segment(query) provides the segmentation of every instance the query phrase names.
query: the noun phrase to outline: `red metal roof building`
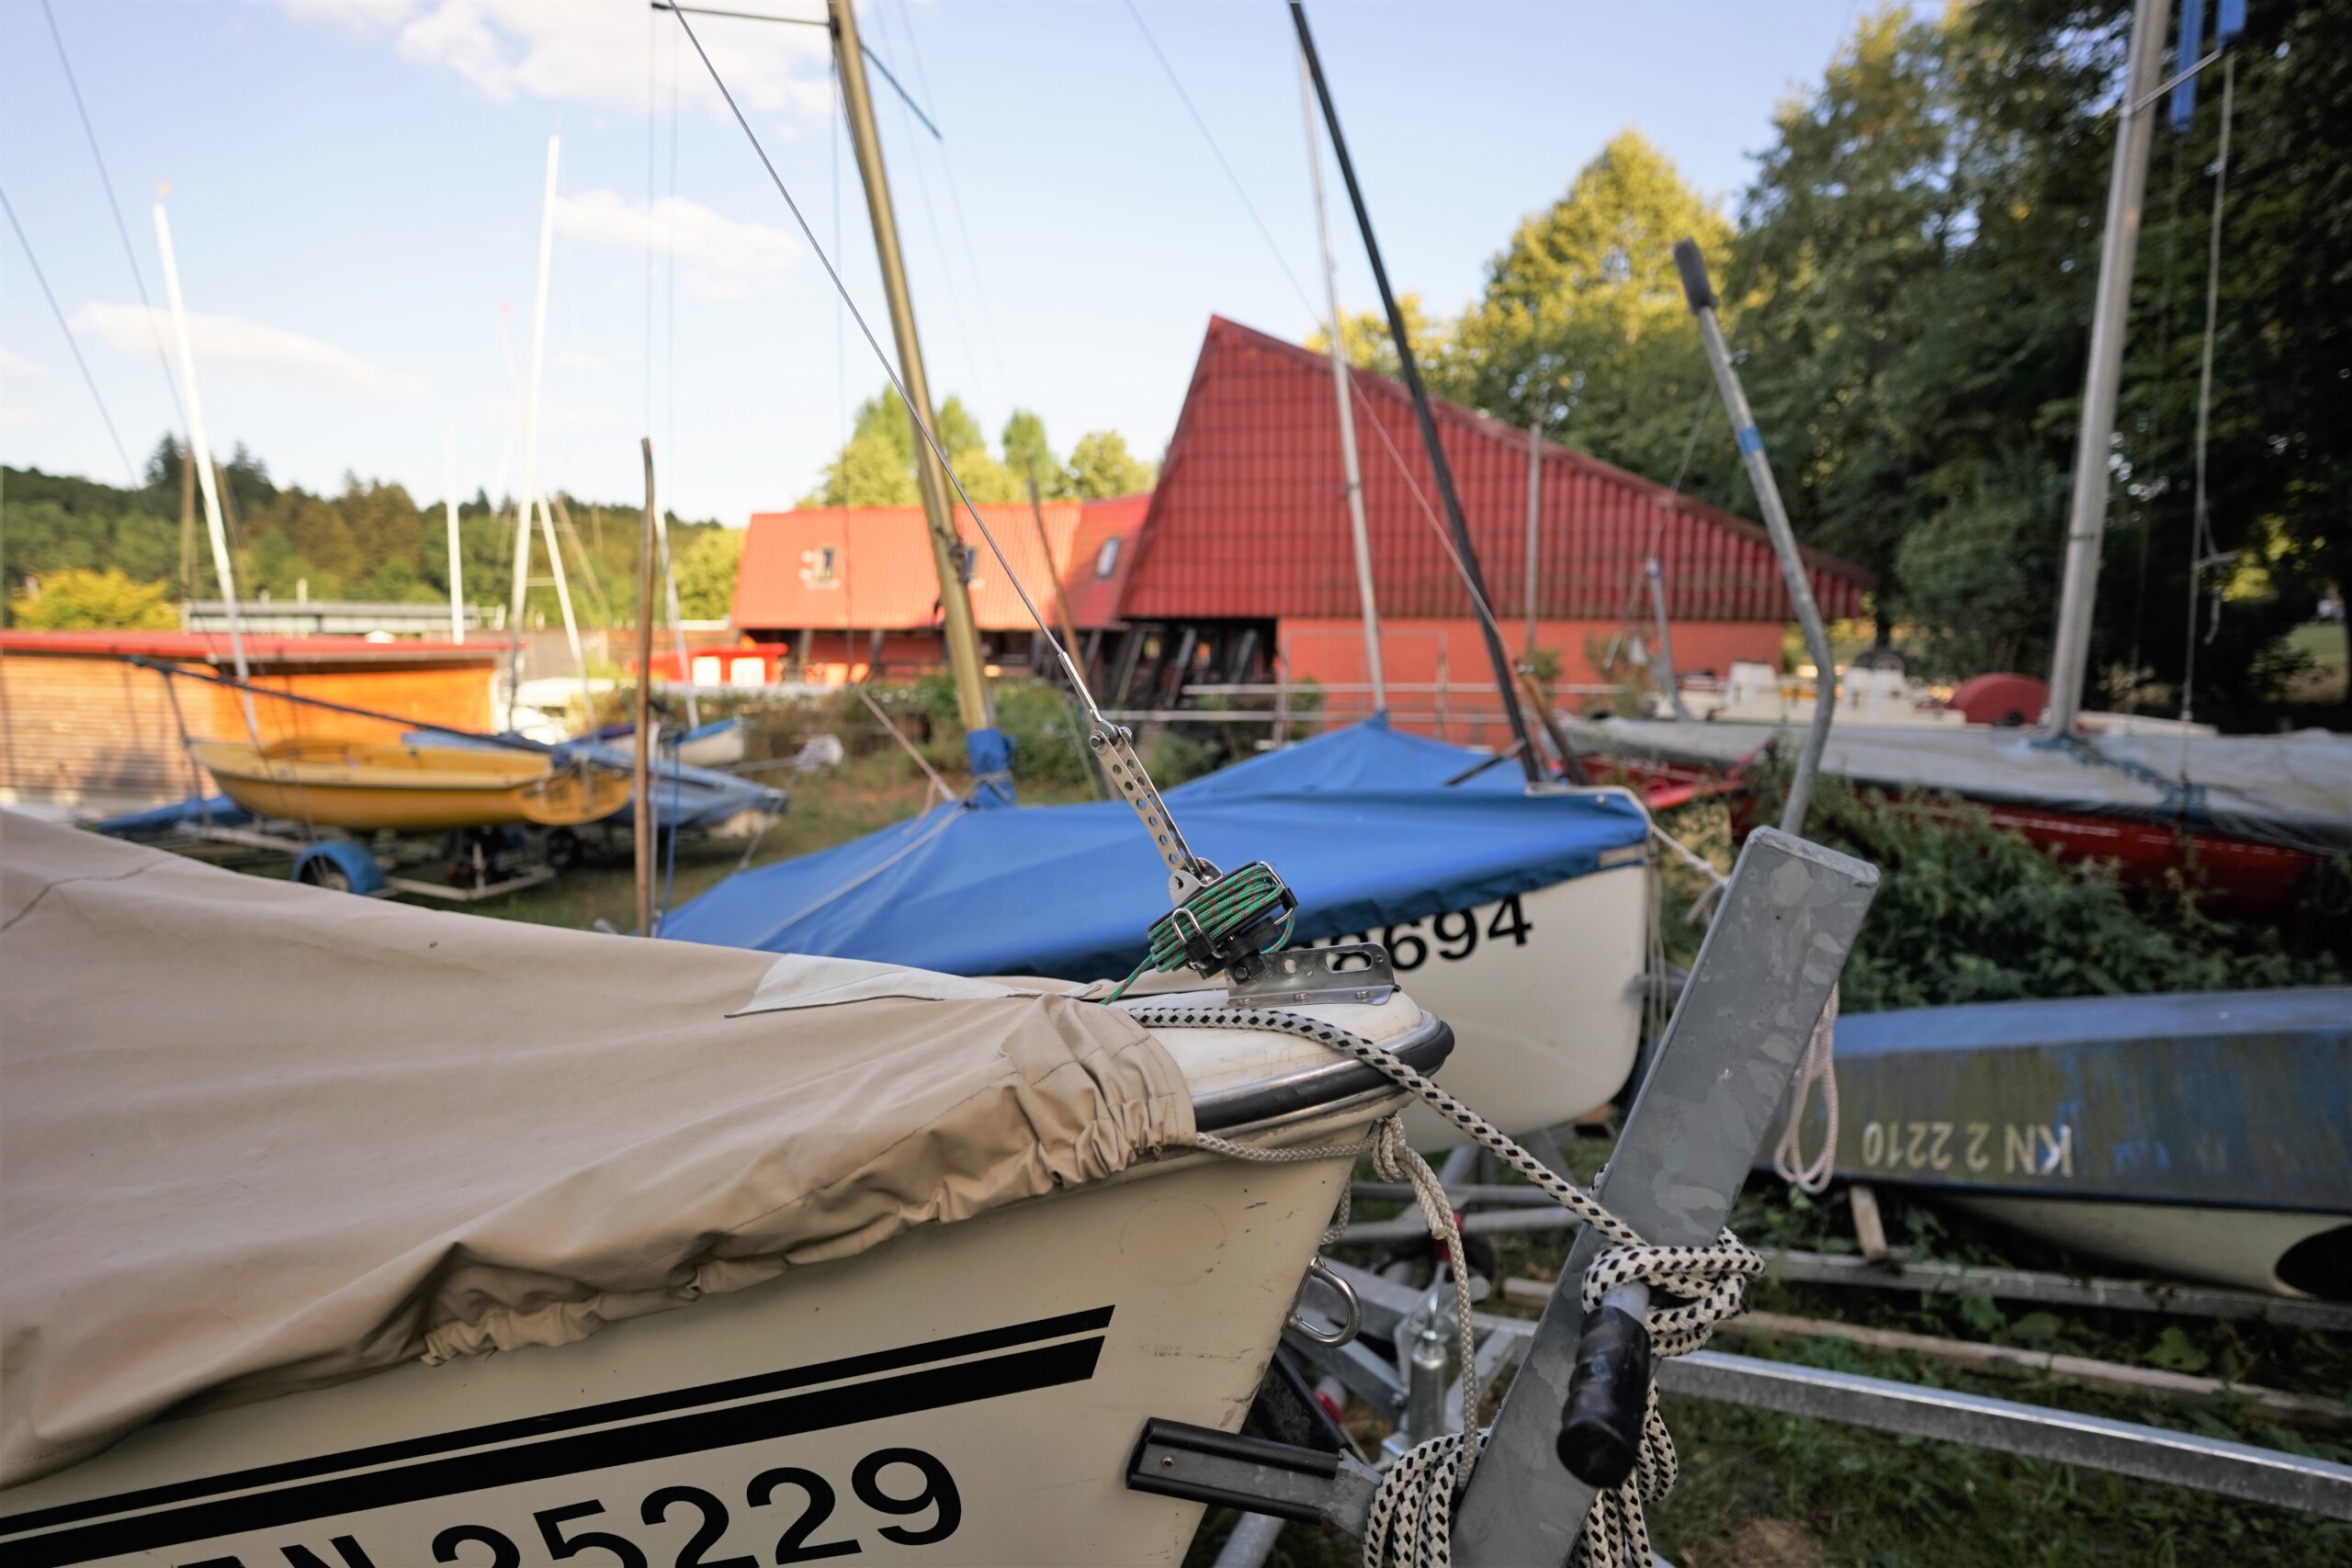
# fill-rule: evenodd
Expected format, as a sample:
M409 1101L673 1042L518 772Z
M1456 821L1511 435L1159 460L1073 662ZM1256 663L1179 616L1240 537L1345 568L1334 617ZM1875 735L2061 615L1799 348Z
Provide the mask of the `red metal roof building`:
M941 663L939 592L924 515L920 506L812 509L754 514L750 520L733 606L733 623L803 678L830 682L863 680L876 667L903 673ZM1025 502L978 508L991 534L1049 620L1059 620L1051 585L1061 578L1072 620L1083 637L1116 624L1113 615L1149 497L1133 496L1090 502L1046 502L1035 515ZM1035 624L990 548L958 509L962 538L974 552L969 583L976 620L990 660L1027 665Z
M1149 673L1120 671L1113 701L1155 706L1175 683L1170 651L1196 679L1261 679L1247 667L1278 649L1290 677L1341 686L1365 681L1359 604L1329 361L1322 355L1213 317L1118 606L1139 637L1168 627ZM1614 635L1643 562L1653 552L1662 562L1676 659L1681 669L1725 671L1738 658L1779 663L1789 598L1763 527L1548 440L1544 443L1536 591L1539 646L1557 651L1566 682L1596 682L1590 655ZM1360 372L1353 400L1385 670L1391 685L1484 683L1489 670L1468 594L1452 560L1436 490L1408 397L1397 381ZM1507 645L1516 656L1524 649L1528 432L1439 400L1434 413ZM1806 550L1813 590L1829 618L1859 615L1871 575L1820 551ZM1456 695L1455 739L1493 739L1472 695ZM1331 694L1327 712L1363 712L1367 699ZM1391 694L1400 720L1430 697Z

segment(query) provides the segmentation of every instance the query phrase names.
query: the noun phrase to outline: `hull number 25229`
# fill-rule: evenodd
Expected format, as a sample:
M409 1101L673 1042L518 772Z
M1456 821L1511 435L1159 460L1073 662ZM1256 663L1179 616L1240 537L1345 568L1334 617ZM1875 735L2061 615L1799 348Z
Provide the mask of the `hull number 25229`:
M685 1525L691 1531L675 1548L669 1568L759 1568L763 1561L789 1564L856 1555L865 1550L854 1532L827 1528L839 1500L831 1481L800 1466L765 1469L748 1483L743 1502L750 1510L789 1510L769 1552L759 1558L750 1554L713 1556L731 1526L729 1503L706 1488L683 1484L664 1485L645 1495L636 1511L643 1526ZM853 1469L849 1484L857 1500L877 1513L922 1522L881 1525L873 1533L898 1546L923 1546L948 1540L962 1523L962 1502L945 1463L922 1449L888 1447L865 1455ZM546 1558L559 1562L580 1557L583 1568L654 1568L647 1546L611 1528L605 1501L592 1497L532 1515ZM521 1568L526 1554L510 1534L486 1525L455 1522L431 1536L430 1561L460 1568ZM423 1561L426 1555L399 1542L380 1542L377 1557L353 1534L330 1537L325 1553L304 1542L277 1548L286 1568L382 1568ZM179 1564L177 1568L279 1568L276 1561L224 1556ZM919 1483L907 1490L909 1469Z

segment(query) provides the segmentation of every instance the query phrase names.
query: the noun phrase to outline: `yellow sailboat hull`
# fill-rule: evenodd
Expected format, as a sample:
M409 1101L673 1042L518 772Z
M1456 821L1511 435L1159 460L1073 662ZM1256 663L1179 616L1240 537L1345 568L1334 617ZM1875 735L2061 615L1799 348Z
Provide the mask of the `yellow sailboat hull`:
M232 741L192 741L189 750L234 802L257 815L358 830L425 831L513 824L569 827L600 819L623 807L631 796L629 781L611 772L553 761L543 754L487 749L419 746L333 739L294 739L263 745Z

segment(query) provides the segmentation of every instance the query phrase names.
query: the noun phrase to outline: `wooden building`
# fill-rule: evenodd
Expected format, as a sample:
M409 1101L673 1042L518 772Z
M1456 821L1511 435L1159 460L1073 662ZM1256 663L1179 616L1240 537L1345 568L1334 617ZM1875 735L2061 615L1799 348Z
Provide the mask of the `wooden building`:
M175 680L128 660L136 654L206 674L234 675L227 637L211 633L0 630L0 804L105 812L151 806L209 789L183 750L183 739L244 739L249 731L236 691L194 680ZM357 637L247 637L247 667L263 693L254 699L254 727L263 741L299 736L391 739L401 727L271 699L272 690L388 713L418 723L483 731L492 728L492 681L505 656L505 643L370 642Z

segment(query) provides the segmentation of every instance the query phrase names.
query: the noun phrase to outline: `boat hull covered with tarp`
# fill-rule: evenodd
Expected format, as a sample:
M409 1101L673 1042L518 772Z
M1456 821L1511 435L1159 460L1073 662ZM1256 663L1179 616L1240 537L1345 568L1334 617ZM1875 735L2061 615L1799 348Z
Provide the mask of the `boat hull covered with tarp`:
M1125 1487L1126 1457L1147 1416L1234 1430L1251 1401L1351 1161L1243 1162L1193 1148L1203 1133L1257 1146L1348 1143L1402 1098L1372 1070L1299 1036L1256 1029L1159 1028L1042 981L1027 988L880 965L552 930L333 897L11 817L5 822L0 957L17 1024L4 1038L7 1376L0 1382L0 1557L20 1565L92 1562L519 1562L598 1551L621 1562L807 1560L1013 1563L1180 1562L1203 1506ZM1381 1005L1304 1009L1434 1069L1448 1046L1444 1025L1399 992ZM140 965L99 967L135 942Z
M667 748L648 759L656 829L663 832L681 831L721 840L755 837L778 822L789 807L790 794L728 773L696 765ZM586 763L625 778L634 778L633 731L616 726L621 736L559 742L550 748L552 754L571 764ZM419 730L404 739L407 742L490 750L498 744L492 739ZM603 825L620 829L633 826L633 800L625 790L620 806L603 819Z
M1257 857L1270 861L1299 897L1295 942L1365 938L1387 944L1401 980L1453 1026L1460 1043L1447 1081L1474 1103L1503 1107L1521 1128L1552 1125L1604 1103L1623 1083L1637 1050L1649 906L1647 814L1622 789L1529 792L1510 763L1462 776L1491 757L1397 731L1374 719L1256 758L1166 792L1192 849L1228 870ZM1038 975L1081 981L1125 976L1143 956L1148 924L1167 908L1167 874L1125 804L1115 802L989 810L953 802L847 845L735 875L664 919L665 937L773 951L845 955L971 975ZM1451 1128L1416 1116L1416 1139L1452 1141Z
M1842 724L1832 729L1822 760L1822 772L1870 789L1951 795L1988 808L1996 823L2069 858L2112 862L2128 879L2156 884L2185 869L2232 907L2256 913L2293 902L2329 857L2352 852L2352 738L2317 729L2275 736L2104 732L2052 740L2022 728L1972 726L1948 728ZM1610 719L1570 723L1577 745L1668 786L1733 774L1790 730L1763 722Z
M2352 1300L2352 987L2043 999L1848 1014L1838 1021L1838 1172L1858 1180L1928 1190L2084 1253L2197 1280Z
M630 786L627 775L544 752L459 744L426 745L307 738L268 742L193 741L188 751L235 803L257 816L346 829L418 832L505 825L578 826L609 815L628 803Z

